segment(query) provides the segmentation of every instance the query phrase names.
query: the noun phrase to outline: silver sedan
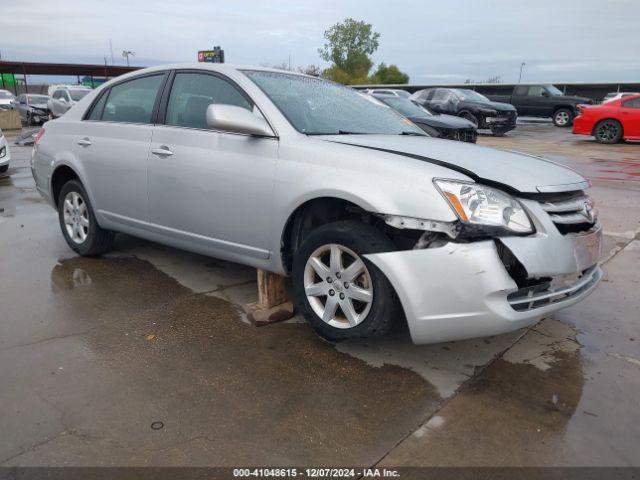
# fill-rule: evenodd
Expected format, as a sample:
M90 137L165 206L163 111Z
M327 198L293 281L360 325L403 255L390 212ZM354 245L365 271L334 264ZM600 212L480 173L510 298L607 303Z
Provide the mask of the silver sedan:
M352 90L318 78L270 69L197 64L155 67L116 78L82 99L61 118L47 123L37 138L31 165L38 190L58 210L60 227L69 246L81 255L96 255L111 249L116 231L291 276L298 308L318 333L331 341L382 335L405 317L414 343L429 343L496 334L532 324L547 314L580 301L594 289L602 275L598 262L601 232L593 204L584 191L589 183L577 173L551 162L515 153L431 138L391 109Z

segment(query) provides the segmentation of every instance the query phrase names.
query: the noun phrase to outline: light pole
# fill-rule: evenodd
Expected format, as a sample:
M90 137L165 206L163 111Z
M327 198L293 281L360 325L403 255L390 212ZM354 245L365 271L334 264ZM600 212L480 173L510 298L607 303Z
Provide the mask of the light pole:
M520 68L519 78L518 83L522 82L521 81L522 76L523 68L526 64L525 62L522 62Z
M135 56L135 52L133 51L129 51L123 50L122 52L122 56L127 59L126 60L127 66L130 66L129 61L129 57L131 56Z

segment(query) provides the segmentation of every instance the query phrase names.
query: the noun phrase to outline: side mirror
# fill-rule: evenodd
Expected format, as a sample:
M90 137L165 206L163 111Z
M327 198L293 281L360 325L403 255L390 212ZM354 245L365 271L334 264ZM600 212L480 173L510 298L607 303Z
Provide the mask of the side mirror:
M550 95L548 91L544 90L543 90L541 94L544 97L549 97Z
M274 134L267 122L263 118L259 117L252 112L244 108L230 105L212 104L207 107L206 114L206 123L208 128L212 129L265 137L273 137Z

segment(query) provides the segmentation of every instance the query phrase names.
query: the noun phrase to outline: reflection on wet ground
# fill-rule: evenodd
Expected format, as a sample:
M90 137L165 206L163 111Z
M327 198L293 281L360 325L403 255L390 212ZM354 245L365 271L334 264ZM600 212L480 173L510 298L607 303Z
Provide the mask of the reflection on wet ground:
M609 235L605 282L590 298L527 331L486 339L427 346L412 346L405 332L372 342L350 342L335 346L319 340L301 319L257 329L243 321L240 305L255 298L254 270L123 236L118 238L116 252L100 258L78 258L68 249L59 232L56 213L39 199L27 168L28 150L16 148L13 155L21 159L10 178L0 182L0 250L3 254L0 281L0 441L0 465L545 465L637 465L640 457L640 403L639 307L637 300L640 258L640 189L632 182L605 181L594 190ZM543 128L539 150L555 150L558 161L579 158L581 146L564 140L565 131ZM533 148L534 133L524 130L523 138L506 136L504 148ZM610 162L627 162L621 151L609 150Z

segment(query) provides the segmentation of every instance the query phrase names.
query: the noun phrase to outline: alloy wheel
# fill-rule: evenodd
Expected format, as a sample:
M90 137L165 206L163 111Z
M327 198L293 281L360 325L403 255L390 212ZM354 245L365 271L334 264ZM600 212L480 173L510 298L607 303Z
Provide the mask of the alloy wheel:
M619 128L617 124L613 122L603 122L598 128L596 132L596 137L601 141L605 143L610 143L614 141L618 136L619 132Z
M569 114L565 111L561 111L555 114L556 125L563 126L568 124L570 120Z
M82 244L86 239L89 233L89 226L90 226L88 209L85 201L78 192L72 191L67 194L64 200L63 207L63 216L66 232L73 242L77 244Z
M328 244L320 247L313 252L307 260L304 272L304 285L306 297L314 312L326 323L336 328L345 329L355 327L364 321L369 313L373 302L373 284L369 271L360 257L354 252L348 248L337 244Z

